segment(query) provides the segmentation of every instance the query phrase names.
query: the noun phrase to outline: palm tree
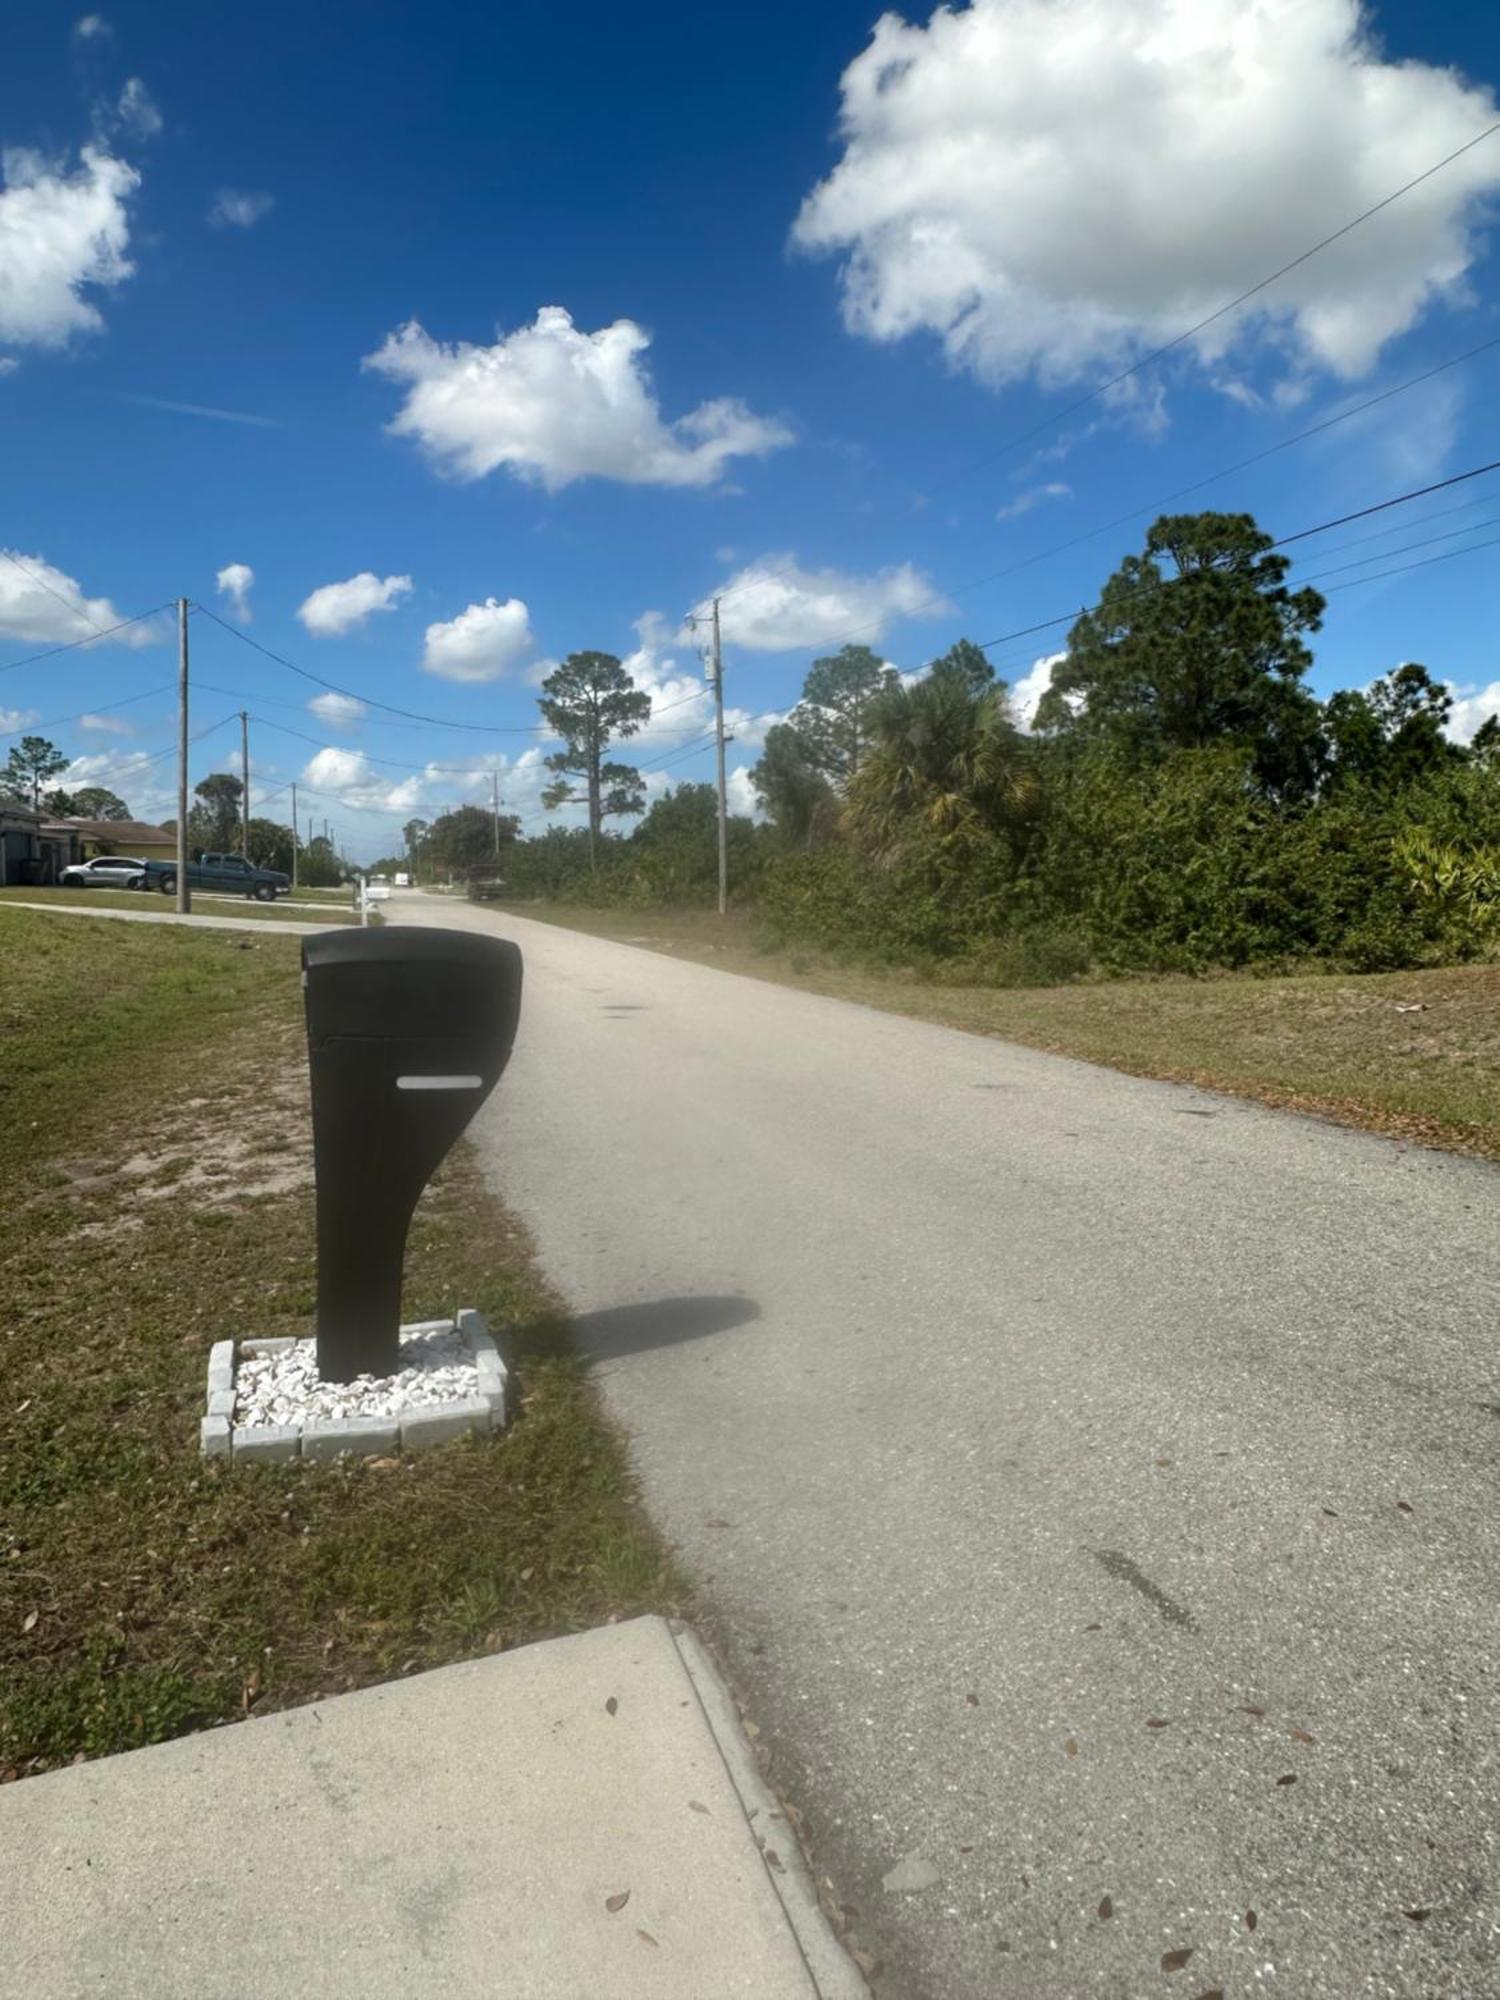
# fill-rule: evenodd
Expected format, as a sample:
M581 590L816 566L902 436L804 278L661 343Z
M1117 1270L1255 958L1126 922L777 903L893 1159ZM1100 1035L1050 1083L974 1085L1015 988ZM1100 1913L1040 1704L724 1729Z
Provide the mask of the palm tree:
M846 821L852 832L878 852L889 855L914 833L953 847L997 831L1020 832L1031 813L1037 790L1028 742L1011 717L1004 682L981 688L963 675L938 669L919 681L886 689L871 703L868 714L869 750L847 791Z

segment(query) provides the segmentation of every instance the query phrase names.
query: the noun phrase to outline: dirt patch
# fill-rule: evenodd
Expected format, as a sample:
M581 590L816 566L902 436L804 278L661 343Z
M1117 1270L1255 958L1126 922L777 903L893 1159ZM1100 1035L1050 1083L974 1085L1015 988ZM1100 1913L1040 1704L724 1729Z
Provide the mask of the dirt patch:
M233 1116L226 1116L222 1097L217 1118L202 1117L209 1100L199 1097L181 1100L135 1135L135 1149L114 1163L95 1156L64 1159L54 1163L63 1183L36 1194L31 1205L78 1208L87 1205L94 1213L75 1227L79 1236L108 1239L143 1227L142 1205L186 1197L195 1209L233 1209L251 1199L292 1194L313 1186L313 1162L305 1046L296 1034L275 1037L264 1067L254 1078L232 1074L225 1078L226 1094L233 1097Z

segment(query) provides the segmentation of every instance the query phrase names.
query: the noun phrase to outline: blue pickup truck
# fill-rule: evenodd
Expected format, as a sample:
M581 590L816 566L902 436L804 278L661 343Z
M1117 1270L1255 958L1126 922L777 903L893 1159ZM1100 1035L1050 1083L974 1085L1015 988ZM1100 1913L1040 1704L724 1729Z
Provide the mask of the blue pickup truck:
M242 856L216 853L204 853L187 864L187 881L190 889L241 895L268 902L290 890L290 878L285 872L257 867ZM165 894L176 894L178 872L176 862L147 861L143 889L156 889Z

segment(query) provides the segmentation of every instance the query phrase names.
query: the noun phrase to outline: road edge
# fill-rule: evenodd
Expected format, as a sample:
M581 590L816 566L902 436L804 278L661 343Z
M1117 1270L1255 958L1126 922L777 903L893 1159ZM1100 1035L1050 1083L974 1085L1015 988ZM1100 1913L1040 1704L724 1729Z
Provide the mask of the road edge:
M763 1776L743 1734L734 1698L706 1648L691 1627L668 1619L669 1630L772 1883L821 2000L871 2000L868 1984L829 1924L795 1832ZM762 1827L785 1822L786 1838L773 1847ZM768 1846L778 1865L767 1858Z

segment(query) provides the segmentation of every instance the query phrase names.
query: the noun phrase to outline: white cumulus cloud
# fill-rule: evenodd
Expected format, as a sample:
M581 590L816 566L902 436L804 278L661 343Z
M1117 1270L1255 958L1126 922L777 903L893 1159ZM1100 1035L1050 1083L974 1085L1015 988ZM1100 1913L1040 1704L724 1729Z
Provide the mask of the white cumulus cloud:
M414 438L434 461L460 479L477 479L503 467L552 491L586 477L606 477L630 484L700 487L715 484L735 457L760 457L792 441L784 424L756 416L737 398L716 398L669 422L664 420L644 358L652 336L627 318L590 333L577 328L566 309L550 305L540 310L534 323L498 337L490 346L437 342L414 320L396 331L363 364L406 390L391 431Z
M452 620L430 624L426 630L422 670L452 681L479 682L494 680L515 667L533 647L527 604L515 597L501 602L492 597L481 604L471 604Z
M87 732L106 735L129 736L135 733L134 726L127 720L115 714L84 713L79 719L78 727Z
M325 723L335 727L350 727L362 720L367 711L365 703L359 698L334 691L325 691L311 698L307 705L310 711Z
M785 552L769 554L733 574L719 587L723 641L754 651L793 651L844 641L874 644L893 620L906 617L941 615L951 609L928 577L907 562L863 576L832 569L806 570Z
M1383 59L1357 0L975 0L968 8L939 8L924 28L888 12L842 78L841 160L805 200L793 233L800 247L840 257L843 313L850 330L886 342L924 331L939 337L951 362L996 385L1032 374L1051 384L1114 367L1169 338L1474 137L1496 117L1493 97L1449 69ZM1500 183L1500 152L1479 146L1198 339L1205 362L1266 335L1300 367L1356 377L1437 301L1458 299L1480 247L1481 197Z
M86 639L91 632L120 623L124 615L107 597L87 598L78 582L37 555L9 549L10 560L0 561L0 637L40 645ZM112 635L113 641L137 648L151 643L159 635L148 620Z
M243 623L251 622L249 595L254 583L254 570L249 564L231 563L220 569L216 576L216 586L220 595L226 598L236 617Z
M391 575L382 579L367 571L348 579L318 587L304 600L296 615L309 632L317 636L339 636L362 624L373 614L392 611L412 589L412 579L406 575Z
M79 43L112 38L112 27L105 17L98 13L91 13L77 19L73 28L73 36Z
M318 750L303 769L300 781L308 790L331 796L356 809L392 812L410 812L422 805L423 783L417 774L390 780L361 751L330 746Z
M1448 689L1453 698L1453 706L1448 719L1446 733L1455 741L1467 744L1487 719L1500 713L1500 678L1484 686L1448 683Z
M101 315L88 290L111 290L131 276L128 203L140 181L134 169L97 148L84 147L81 167L72 172L31 150L10 149L0 159L0 345L60 348L73 335L100 327Z
M207 218L213 227L226 227L251 228L268 214L274 205L274 197L268 193L225 188L217 191L210 205Z
M1050 688L1054 669L1066 658L1065 652L1059 652L1036 659L1031 668L1011 687L1010 698L1012 711L1019 726L1028 732L1032 727L1039 704Z

